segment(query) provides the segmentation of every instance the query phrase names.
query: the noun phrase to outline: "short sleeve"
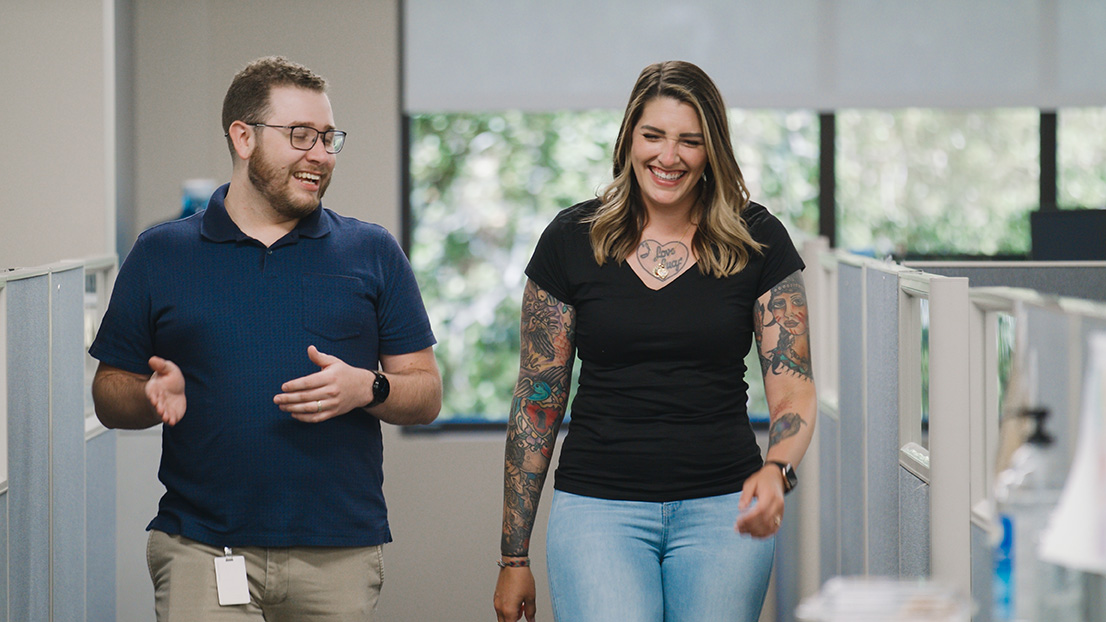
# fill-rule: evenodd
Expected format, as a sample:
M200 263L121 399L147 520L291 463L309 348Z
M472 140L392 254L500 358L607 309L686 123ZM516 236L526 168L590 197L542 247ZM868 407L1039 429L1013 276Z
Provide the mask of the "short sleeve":
M575 219L572 215L576 212L570 208L559 213L543 232L527 267L525 273L533 282L561 302L572 304L571 288L566 267L566 252L570 242L569 238Z
M150 293L147 268L149 236L144 234L138 239L117 273L108 307L103 318L95 339L89 350L90 355L107 365L135 373L149 374L148 360L154 354L151 316Z
M745 215L753 238L765 245L763 266L758 280L756 293L757 299L785 278L795 272L805 269L805 264L782 223L764 207L758 204L751 204Z
M382 290L378 299L379 348L380 354L407 354L433 346L436 342L418 285L409 262L394 237L384 230L379 243L382 281Z

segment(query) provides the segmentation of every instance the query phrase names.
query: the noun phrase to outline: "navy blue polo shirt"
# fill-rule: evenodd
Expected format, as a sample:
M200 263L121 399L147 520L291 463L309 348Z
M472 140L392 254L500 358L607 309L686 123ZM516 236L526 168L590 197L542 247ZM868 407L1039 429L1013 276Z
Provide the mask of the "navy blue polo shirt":
M436 343L414 277L400 246L384 228L337 215L321 206L269 249L240 231L225 210L226 185L215 192L206 210L184 219L156 226L141 234L117 275L111 300L90 354L109 366L149 375L148 359L155 354L180 366L186 381L187 414L174 426L163 426L160 478L167 490L149 527L218 546L369 546L391 541L382 489L382 440L379 420L360 409L314 425L297 421L272 403L284 382L320 370L307 357L309 344L354 366L375 369L380 356L418 352Z

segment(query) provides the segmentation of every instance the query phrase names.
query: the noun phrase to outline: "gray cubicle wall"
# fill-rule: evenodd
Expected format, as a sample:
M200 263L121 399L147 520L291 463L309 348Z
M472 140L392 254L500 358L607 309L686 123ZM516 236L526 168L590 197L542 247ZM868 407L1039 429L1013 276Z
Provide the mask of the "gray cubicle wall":
M866 572L864 556L865 528L863 484L865 480L864 437L864 371L863 326L864 310L863 267L842 262L838 267L839 377L839 424L837 438L838 471L821 474L830 477L837 476L836 482L827 483L836 489L837 532L826 535L836 549L828 559L837 559L837 568L827 567L828 576L823 575L823 580L839 575L860 575Z
M822 495L823 529L823 580L839 574L874 574L897 577L902 563L900 547L900 508L919 508L920 516L910 518L923 527L928 510L924 489L910 486L907 493L923 497L905 506L900 498L899 433L899 267L870 262L859 265L844 261L837 267L839 348L838 426L827 426L820 437L831 453L823 457L822 488L840 490L837 495ZM918 546L907 551L927 555L928 547ZM926 561L910 559L907 563L914 569Z
M0 620L74 622L115 620L114 541L114 468L103 471L103 464L114 461L112 434L101 434L86 442L84 383L84 268L78 263L37 270L26 270L4 276L6 331L8 457L7 522L0 551L7 547L1 570L8 579L0 584L6 606L0 608ZM110 501L111 513L102 511Z
M904 467L900 467L898 481L899 491L899 513L900 521L898 538L899 548L899 576L905 578L924 578L930 576L930 505L929 484Z
M981 262L951 262L927 261L923 262L906 262L906 266L920 269L930 274L968 278L970 287L987 287L998 286L1030 289L1045 294L1099 301L1106 301L1106 262L1095 261L1039 262L1027 261Z
M900 266L868 261L843 261L837 267L839 348L838 418L820 421L820 508L822 518L820 548L822 555L820 573L823 581L837 575L924 576L929 571L929 485L900 466L900 343L901 299L900 274L907 271Z
M866 482L867 564L868 573L880 576L898 576L900 565L899 539L900 535L900 488L899 484L900 416L899 394L900 352L900 287L897 267L871 266L866 269L865 317L865 440L864 465ZM852 454L852 459L860 458L860 454Z
M49 620L51 616L50 604L51 569L50 418L50 291L48 274L38 274L8 281L6 288L8 325L7 329L9 472L9 620Z

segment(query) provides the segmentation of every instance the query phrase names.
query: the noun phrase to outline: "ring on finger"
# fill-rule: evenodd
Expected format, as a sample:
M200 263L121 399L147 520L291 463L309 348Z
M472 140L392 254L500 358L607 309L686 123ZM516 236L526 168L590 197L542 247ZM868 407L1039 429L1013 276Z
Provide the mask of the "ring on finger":
M321 412L321 400L317 400L316 403L316 413Z

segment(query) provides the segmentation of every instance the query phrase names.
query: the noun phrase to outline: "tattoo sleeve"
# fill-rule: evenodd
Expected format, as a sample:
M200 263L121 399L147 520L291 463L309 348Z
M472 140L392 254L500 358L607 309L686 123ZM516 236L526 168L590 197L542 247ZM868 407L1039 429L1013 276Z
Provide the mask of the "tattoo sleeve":
M574 356L575 311L528 280L523 296L520 332L520 370L509 414L505 454L503 529L500 552L507 556L526 556L538 504L556 441L556 436L567 409Z

